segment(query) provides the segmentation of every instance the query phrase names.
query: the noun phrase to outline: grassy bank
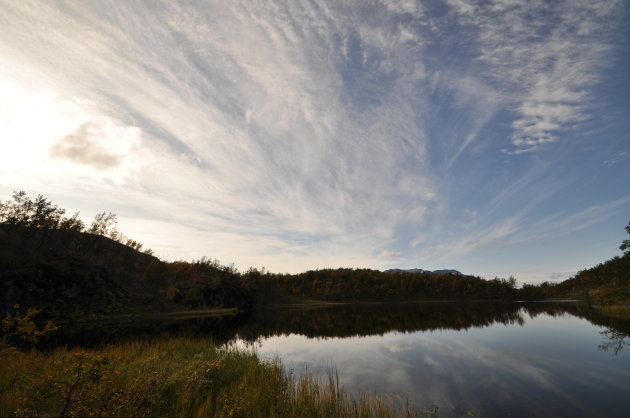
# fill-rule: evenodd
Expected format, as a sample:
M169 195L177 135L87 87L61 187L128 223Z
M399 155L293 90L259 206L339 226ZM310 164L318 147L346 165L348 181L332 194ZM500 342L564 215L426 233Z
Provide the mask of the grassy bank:
M169 416L264 417L415 416L432 415L394 407L392 401L366 396L357 399L350 396L331 378L323 382L311 376L296 376L293 372L285 373L279 363L262 361L253 353L216 347L209 339L189 338L165 339L125 343L94 350L61 348L47 353L36 351L22 352L7 350L0 352L0 416Z

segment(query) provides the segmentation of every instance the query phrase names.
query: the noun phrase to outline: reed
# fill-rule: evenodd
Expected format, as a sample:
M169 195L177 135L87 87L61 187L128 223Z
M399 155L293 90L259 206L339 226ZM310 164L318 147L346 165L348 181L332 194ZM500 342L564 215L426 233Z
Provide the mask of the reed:
M232 347L218 347L208 338L172 338L164 337L148 341L128 342L107 346L100 349L60 348L48 352L4 350L0 354L0 416L126 416L263 417L343 417L438 416L437 411L422 412L397 404L393 400L364 394L354 398L341 388L333 372L324 380L304 372L298 375L292 371L285 371L279 361L263 361L254 352Z

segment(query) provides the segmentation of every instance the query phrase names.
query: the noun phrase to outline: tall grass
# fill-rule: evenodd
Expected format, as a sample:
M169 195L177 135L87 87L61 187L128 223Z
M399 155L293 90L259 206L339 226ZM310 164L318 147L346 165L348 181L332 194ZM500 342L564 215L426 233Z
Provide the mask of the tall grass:
M404 407L396 407L392 401L367 395L352 397L340 387L334 375L323 381L308 374L297 376L291 371L285 372L278 361L261 361L255 353L231 348L217 348L211 340L198 338L163 338L150 341L129 342L108 346L97 350L60 348L47 353L36 351L23 352L9 351L0 352L0 416L112 416L261 417L346 417L435 416L437 412L424 413Z

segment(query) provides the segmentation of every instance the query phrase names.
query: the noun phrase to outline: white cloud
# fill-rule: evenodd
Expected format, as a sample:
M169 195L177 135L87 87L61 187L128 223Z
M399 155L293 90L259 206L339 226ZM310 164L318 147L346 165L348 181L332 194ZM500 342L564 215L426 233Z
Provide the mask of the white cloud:
M612 47L602 35L610 30L610 26L615 24L621 2L593 1L532 2L521 0L497 1L481 4L477 2L461 0L447 0L459 18L462 25L470 27L472 36L476 37L475 47L479 49L478 59L480 64L487 65L485 69L493 83L497 83L506 94L506 104L511 107L515 115L511 140L513 147L504 149L504 153L513 154L537 151L558 140L561 134L576 124L588 118L589 90L598 80L598 75L605 62L604 56Z
M559 282L567 279L575 272L553 272L549 277L553 283L553 281L557 281Z
M622 151L616 153L613 157L604 161L605 166L611 167L621 161L629 157L630 156L630 152Z
M384 344L387 349L392 353L402 352L411 350L411 344L403 342L398 342L400 343L388 343Z
M520 239L526 242L538 242L555 237L559 237L576 232L603 221L618 213L624 205L630 204L630 196L625 196L618 199L599 205L592 206L570 214L564 213L559 213L554 216L534 222L528 229L526 233L521 234Z
M509 111L507 154L538 151L561 139L567 130L589 117L589 100L610 43L602 34L613 19L619 3L531 3L514 0L488 3L453 1L446 16L420 1L285 2L121 3L116 8L101 2L58 4L25 0L0 6L0 135L4 148L0 156L0 185L68 196L85 212L107 209L134 220L120 229L171 258L209 255L246 265L287 266L294 270L327 265L378 266L417 251L443 257L509 245L520 230L528 211L559 187L553 180L538 188L521 213L501 212L507 202L542 180L550 164L527 167L499 185L482 205L453 209L453 196L462 189L453 169L493 144L479 136L500 112ZM461 199L477 194L472 186ZM474 167L464 177L477 175Z
M136 127L122 125L117 120L99 114L98 108L88 101L73 97L64 98L54 91L47 89L33 91L22 88L6 80L0 79L0 136L3 140L4 152L0 155L1 171L12 177L20 173L22 177L37 177L46 181L65 176L87 178L98 181L111 181L119 185L151 161L151 153L142 147L141 131Z
M418 41L418 36L385 12L376 22L366 22L346 12L346 7L291 3L280 9L274 4L208 3L202 7L181 4L147 5L129 4L105 10L99 3L59 8L50 4L20 2L0 9L3 33L0 37L0 52L12 58L13 67L3 67L0 75L19 88L32 90L39 71L47 74L43 83L59 97L43 111L64 128L37 145L39 160L49 166L61 166L72 174L57 180L69 185L81 183L85 172L96 181L91 187L109 192L108 180L124 186L138 203L146 193L169 202L171 221L206 228L226 240L204 246L210 254L229 247L246 252L253 259L268 251L242 241L266 242L270 248L307 248L316 254L322 246L343 248L354 242L356 250L340 250L338 263L373 251L392 236L403 215L405 222L422 223L423 203L434 199L433 183L425 168L426 142L422 129L414 121L413 96L404 83L422 76L422 65L414 58L401 62ZM338 69L347 65L369 78L380 74L392 82L373 99L357 97L364 86L348 87ZM55 104L78 101L100 104L69 123L51 110ZM373 7L398 13L420 13L411 2L391 2ZM29 174L33 185L45 191L47 182L39 171ZM16 165L4 170L3 181L29 171ZM21 74L23 68L37 68L29 78ZM348 56L338 48L346 42Z
M380 257L385 258L399 258L403 255L399 252L391 251L387 250L383 250L379 255Z
M66 159L75 163L89 166L99 170L113 169L119 167L126 155L133 153L133 148L139 146L139 128L119 128L110 124L101 124L95 121L88 121L79 126L76 130L60 138L50 146L50 155L54 158Z
M387 8L389 10L393 12L402 14L407 13L416 16L422 14L422 5L418 2L414 0L382 0L382 2Z
M442 262L450 260L456 260L475 251L487 251L508 246L514 238L514 234L519 231L524 213L522 212L499 222L484 226L474 223L447 230L449 231L440 230L428 236L420 236L411 243L417 249L414 256L418 263L429 261L434 262Z

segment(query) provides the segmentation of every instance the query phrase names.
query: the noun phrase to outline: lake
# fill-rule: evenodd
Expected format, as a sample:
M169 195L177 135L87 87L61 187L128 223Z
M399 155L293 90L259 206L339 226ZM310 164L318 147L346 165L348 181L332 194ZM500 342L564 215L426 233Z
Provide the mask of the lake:
M607 318L576 303L423 302L391 304L350 304L325 306L262 308L254 314L180 319L130 320L86 324L82 327L68 327L70 334L56 336L58 344L64 340L83 345L95 345L127 339L151 338L156 335L209 335L222 344L256 350L264 359L280 358L286 367L326 377L332 372L348 391L376 393L400 403L407 402L426 412L437 406L443 416L461 416L470 413L482 417L579 416L630 416L630 321Z
M395 400L406 399L424 411L438 405L441 415L460 416L470 412L478 416L630 416L630 352L622 350L630 343L629 335L612 325L623 327L628 324L597 318L587 319L576 304L542 303L537 304L427 303L418 305L333 307L318 309L277 311L258 324L245 328L236 342L236 346L255 347L263 358L279 357L287 367L327 376L333 369L343 386L353 392L364 391L392 396Z

